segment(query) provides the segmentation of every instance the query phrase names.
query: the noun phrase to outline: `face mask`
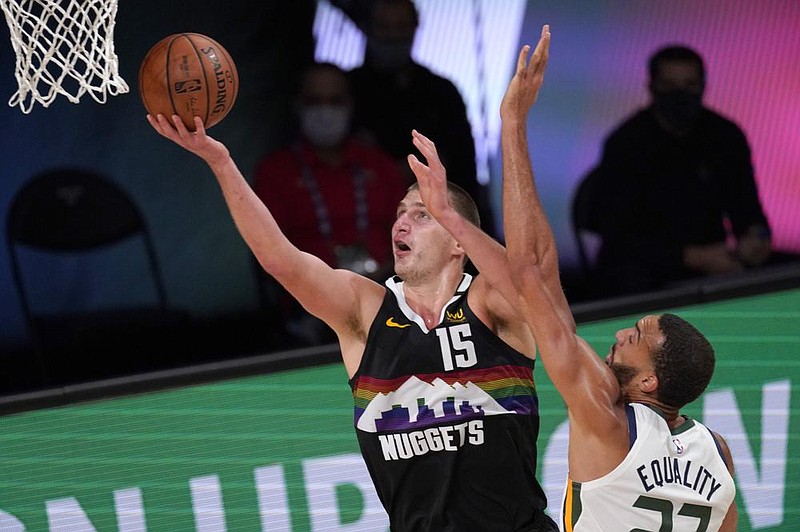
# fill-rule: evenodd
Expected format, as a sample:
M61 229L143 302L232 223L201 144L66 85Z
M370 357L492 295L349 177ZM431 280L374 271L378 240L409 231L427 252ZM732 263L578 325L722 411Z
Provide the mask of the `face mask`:
M307 105L300 108L300 125L303 134L313 146L323 148L330 148L339 145L345 138L349 131L351 113L348 107L336 105Z
M413 39L395 40L389 40L372 38L367 40L366 49L366 59L369 64L378 70L383 71L391 71L399 69L411 63L411 52L413 44Z
M685 131L691 128L702 107L702 95L695 92L680 90L672 90L654 93L654 107L658 114L673 128L680 131Z

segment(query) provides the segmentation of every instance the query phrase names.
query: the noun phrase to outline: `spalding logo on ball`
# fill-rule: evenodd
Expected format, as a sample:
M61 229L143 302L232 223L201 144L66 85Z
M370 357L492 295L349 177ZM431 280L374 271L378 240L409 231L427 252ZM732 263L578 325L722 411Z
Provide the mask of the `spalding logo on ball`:
M209 128L221 121L232 108L238 92L239 81L236 67L230 55L219 43L207 36L195 33L181 33L167 36L152 47L144 58L139 71L139 91L147 112L155 117L159 113L169 117L176 113L190 131L194 131L194 116L202 117L205 128Z

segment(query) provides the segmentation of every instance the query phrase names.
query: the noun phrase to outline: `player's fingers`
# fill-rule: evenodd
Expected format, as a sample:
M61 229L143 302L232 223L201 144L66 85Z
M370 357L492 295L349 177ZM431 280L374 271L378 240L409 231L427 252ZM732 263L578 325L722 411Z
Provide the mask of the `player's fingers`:
M160 129L161 129L160 125L156 118L149 114L146 114L146 119L151 126L152 127L158 132L161 133Z
M413 143L428 160L429 166L433 161L430 159L435 159L438 163L438 153L434 142L422 134L415 130L413 130Z
M407 157L408 162L411 169L417 175L420 168L424 166L413 154L409 154Z
M415 129L414 128L413 132L415 136L425 141L430 142L430 139L425 135L419 131Z
M426 151L429 151L429 142L426 142L428 139L423 135L414 129L412 132L412 142L424 155Z
M530 45L525 44L522 48L519 54L517 64L517 73L523 72L526 68L527 64L527 58L531 48Z
M542 35L543 45L542 62L543 68L547 64L549 57L549 51L551 36L549 28L549 25L545 25L543 29L543 37Z
M445 171L444 167L438 155L438 151L434 142L416 130L412 130L413 140L414 144L426 158L428 164L426 167L426 171L436 170L444 175Z
M432 157L435 157L435 151L431 149L430 144L425 142L424 140L418 137L414 137L413 142L414 146L417 147L422 154L428 161L429 165Z
M198 116L194 116L195 131L198 135L202 136L205 135L205 129L204 124L202 118Z
M430 171L435 171L438 173L444 174L445 172L444 167L438 155L435 145L432 143L424 145L419 145L420 152L425 156L428 164L426 168Z
M545 25L542 30L542 34L534 52L531 63L535 65L535 69L537 73L544 71L549 57L549 48L550 38L549 25Z
M168 137L167 136L164 132L159 124L154 120L156 119L148 119L149 122L152 128L160 135L164 137Z
M415 129L412 132L413 138L423 144L435 150L435 144L427 137Z
M154 119L151 115L151 123L158 133L165 137L169 139L174 140L174 129L172 128L164 115L159 113Z
M181 119L178 114L172 114L171 118L178 135L181 139L185 139L188 135L188 131L186 127L183 123Z

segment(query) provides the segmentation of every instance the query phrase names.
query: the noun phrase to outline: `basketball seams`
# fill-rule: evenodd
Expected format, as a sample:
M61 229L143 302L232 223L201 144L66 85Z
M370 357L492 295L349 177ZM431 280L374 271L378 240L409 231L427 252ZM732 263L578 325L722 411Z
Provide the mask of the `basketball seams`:
M198 33L185 32L169 35L152 47L145 56L139 70L139 88L143 102L149 114L178 115L189 130L194 131L194 116L200 116L208 129L223 119L229 112L238 95L238 71L228 51L212 38Z
M152 88L152 67L150 64L150 60L160 49L156 46L149 50L140 66L139 73L139 92L146 110L150 113L150 108L153 103L148 97Z
M167 94L172 108L173 114L179 114L175 103L173 93L171 89L172 85L171 72L171 55L173 44L183 35L181 34L173 36L170 40L167 45L166 53L164 54L165 62L164 68L166 79Z
M208 75L206 67L206 62L198 49L194 39L196 38L208 40L204 36L196 33L184 33L180 35L185 37L189 43L197 58L204 82L206 100L205 105L205 115L203 118L204 127L208 122L211 108L211 86L209 83Z
M232 72L231 93L233 96L227 106L226 113L232 108L238 95L239 81L238 71L232 58L228 52L220 44L217 47L219 51L225 58L226 63L230 66L231 74Z

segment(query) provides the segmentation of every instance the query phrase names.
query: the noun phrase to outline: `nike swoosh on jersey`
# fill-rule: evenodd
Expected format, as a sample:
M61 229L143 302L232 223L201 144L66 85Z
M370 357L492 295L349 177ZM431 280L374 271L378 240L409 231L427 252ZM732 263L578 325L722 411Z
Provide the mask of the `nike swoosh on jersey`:
M395 322L393 317L389 317L386 321L385 324L390 327L401 328L405 328L410 326L412 324L402 324Z

